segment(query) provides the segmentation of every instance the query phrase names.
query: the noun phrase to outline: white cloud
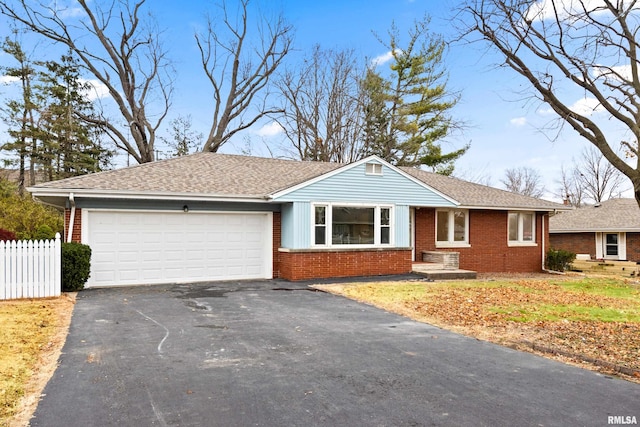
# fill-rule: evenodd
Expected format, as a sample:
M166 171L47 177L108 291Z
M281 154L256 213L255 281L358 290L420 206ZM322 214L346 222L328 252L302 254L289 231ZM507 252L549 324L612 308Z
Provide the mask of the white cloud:
M583 115L588 116L594 113L599 112L604 110L602 106L597 99L588 97L587 98L583 98L577 101L572 105L570 107L571 110L579 114Z
M602 13L606 13L604 0L539 0L529 8L526 14L526 19L533 21L551 19L555 19L556 12L560 19L565 19L571 16L580 15L584 13L583 8L590 12Z
M106 98L110 96L107 86L98 80L94 79L84 80L86 79L79 79L82 84L88 83L91 87L85 92L85 96L91 101L98 99Z
M15 83L20 81L19 77L10 76L2 75L4 76L0 76L0 84L8 85L9 84Z
M620 65L618 66L613 66L609 67L603 66L593 66L593 72L596 77L603 76L607 79L618 81L621 81L621 78L627 81L632 81L631 66L629 65Z
M371 65L372 67L376 67L384 64L392 60L393 58L393 52L391 51L386 52L386 53L379 55L375 57L371 60Z
M526 117L516 117L518 118L513 118L510 120L510 124L514 126L519 127L523 126L527 124L527 120Z
M256 131L257 135L264 137L270 137L275 136L283 132L281 125L274 121L263 126L259 129Z

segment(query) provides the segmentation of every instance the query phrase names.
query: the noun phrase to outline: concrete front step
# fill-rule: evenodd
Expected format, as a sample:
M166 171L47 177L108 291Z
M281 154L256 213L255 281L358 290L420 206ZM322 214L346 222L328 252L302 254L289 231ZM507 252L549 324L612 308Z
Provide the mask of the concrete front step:
M443 270L421 271L414 271L414 273L423 276L428 279L435 280L453 280L476 279L478 274L474 271L464 270Z
M412 272L432 280L437 280L476 279L478 274L474 271L456 269L444 269L443 265L438 263L413 263Z

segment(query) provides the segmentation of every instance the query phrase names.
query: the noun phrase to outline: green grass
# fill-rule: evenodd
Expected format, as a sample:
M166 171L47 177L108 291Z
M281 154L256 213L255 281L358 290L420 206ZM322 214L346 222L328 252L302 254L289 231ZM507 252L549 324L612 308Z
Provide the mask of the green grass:
M468 303L478 306L484 313L499 314L505 320L519 322L556 321L560 320L579 321L623 322L640 322L640 290L637 285L628 284L623 281L610 278L553 278L549 280L529 279L520 280L472 281L446 281L430 283L414 282L392 282L340 285L338 292L346 296L387 308L396 308L409 304L425 304L431 308L445 300L450 303L452 307L442 307L443 311L463 310L459 307Z
M559 281L558 284L568 291L593 294L607 296L615 298L622 298L637 301L640 305L640 287L637 285L632 285L616 279L598 278L585 278L580 280Z

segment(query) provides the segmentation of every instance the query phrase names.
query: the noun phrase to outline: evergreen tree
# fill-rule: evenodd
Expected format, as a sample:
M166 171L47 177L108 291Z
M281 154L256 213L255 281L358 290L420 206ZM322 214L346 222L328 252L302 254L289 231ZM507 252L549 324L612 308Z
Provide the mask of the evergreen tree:
M11 139L7 141L0 141L0 150L15 153L17 159L6 160L5 164L18 167L19 174L18 183L18 190L21 195L26 185L35 185L35 167L32 156L37 140L37 134L35 122L39 106L33 88L33 82L37 74L34 66L22 48L20 42L7 37L1 47L3 51L15 60L17 65L12 67L6 66L0 67L0 71L7 77L14 78L20 83L21 95L19 99L10 100L1 108L3 121L9 126L8 134Z
M449 114L460 98L446 89L446 74L442 69L443 56L445 45L441 38L430 35L428 31L429 19L425 17L422 21L417 21L409 34L409 43L404 47L400 47L400 36L394 24L389 32L390 42L386 44L380 40L388 48L392 58L389 77L385 77L372 66L368 71L363 83L366 116L364 136L367 146L367 154L375 154L396 165L411 166L425 165L438 172L448 174L452 173L454 161L466 152L468 146L443 155L439 141L449 135L455 123Z
M44 68L40 75L39 90L48 103L40 115L39 127L42 142L36 154L37 159L43 167L46 177L50 180L60 179L99 171L107 168L113 153L102 146L100 142L102 129L79 118L93 116L92 104L85 95L92 87L87 83L82 81L79 72L80 67L77 61L70 55L63 55L60 62L49 61L42 64Z

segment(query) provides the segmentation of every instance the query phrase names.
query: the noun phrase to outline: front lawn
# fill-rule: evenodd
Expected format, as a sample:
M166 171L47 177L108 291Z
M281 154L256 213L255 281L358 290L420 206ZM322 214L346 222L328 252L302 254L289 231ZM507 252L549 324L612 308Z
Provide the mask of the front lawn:
M379 307L411 318L482 339L525 350L539 352L609 373L615 372L640 383L640 288L638 284L628 281L607 278L551 277L547 279L515 279L426 282L391 282L324 285L318 288Z
M0 301L0 353L0 426L26 425L38 401L39 395L55 369L60 350L65 340L76 295L65 294L56 298L25 300Z

